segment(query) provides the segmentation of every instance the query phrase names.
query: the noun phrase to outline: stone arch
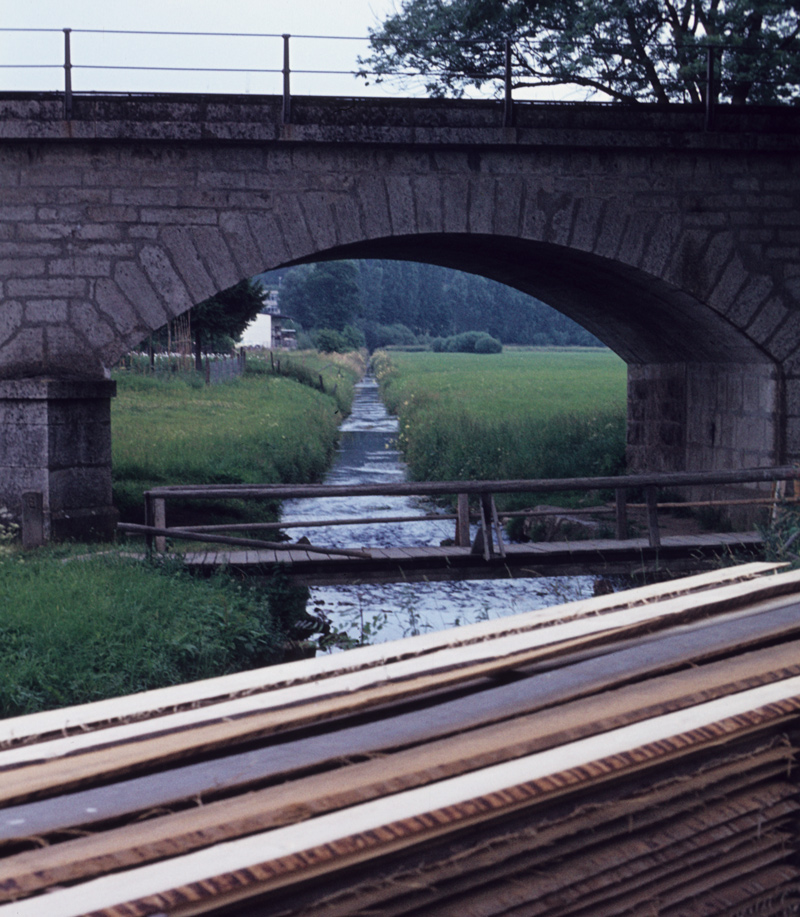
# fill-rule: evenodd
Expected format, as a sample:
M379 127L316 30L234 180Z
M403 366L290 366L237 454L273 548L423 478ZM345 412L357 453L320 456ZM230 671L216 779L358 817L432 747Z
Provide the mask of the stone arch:
M800 281L797 271L800 189L797 171L780 141L768 147L745 139L662 134L580 135L496 134L493 128L466 134L458 126L402 128L402 140L384 140L379 125L361 125L355 140L330 123L327 135L260 139L240 125L214 126L209 136L166 121L149 140L145 128L125 122L100 139L25 140L0 147L0 179L6 204L0 211L0 241L7 256L0 282L0 377L12 383L35 376L67 381L100 379L115 360L154 329L213 293L267 268L335 257L405 257L476 271L536 294L591 329L629 363L629 452L634 468L716 468L779 462L800 455Z

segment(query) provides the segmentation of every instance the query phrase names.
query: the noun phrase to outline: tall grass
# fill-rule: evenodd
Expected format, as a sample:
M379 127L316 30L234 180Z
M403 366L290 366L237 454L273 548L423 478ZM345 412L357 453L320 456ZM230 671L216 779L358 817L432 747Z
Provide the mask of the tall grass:
M157 484L256 483L300 483L320 480L328 466L336 444L343 409L334 398L288 378L254 374L213 386L195 385L192 377L167 379L124 373L117 375L118 394L112 405L112 436L114 503L128 520L141 511L143 491Z
M624 469L626 399L626 375L624 363L608 351L514 351L496 355L379 353L373 360L387 408L400 416L400 446L416 480L465 480L551 478L616 474Z

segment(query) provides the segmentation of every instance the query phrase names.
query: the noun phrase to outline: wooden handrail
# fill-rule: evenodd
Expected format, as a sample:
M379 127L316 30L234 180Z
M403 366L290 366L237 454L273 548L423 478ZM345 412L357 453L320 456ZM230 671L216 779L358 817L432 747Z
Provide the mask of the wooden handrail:
M682 472L554 479L422 482L410 482L390 484L340 485L314 484L293 485L281 484L253 485L248 484L214 485L171 485L153 488L146 493L156 497L181 497L214 498L255 497L280 499L333 496L433 496L463 493L471 495L506 493L585 491L620 488L627 490L654 486L660 488L681 486L750 483L800 479L800 467L794 465L715 472Z
M574 491L613 490L615 494L616 532L618 540L627 536L628 491L641 488L645 493L649 542L652 547L660 547L657 493L659 488L705 485L729 485L784 481L800 479L800 466L778 466L729 471L660 473L581 478L474 481L408 482L396 484L336 485L316 484L288 485L284 484L178 485L158 487L145 492L145 517L147 525L141 529L151 547L154 539L156 550L165 551L167 535L187 537L192 530L196 539L201 531L212 532L212 527L167 528L165 500L178 497L199 499L242 498L278 500L344 496L458 496L458 512L456 516L456 545L469 545L469 496L479 496L482 539L479 550L488 558L495 553L495 540L500 557L504 555L499 518L493 496L500 493L553 493ZM304 521L302 525L310 527L343 524L376 524L395 520L379 517L374 519ZM274 528L295 525L291 523L255 523L247 527ZM755 501L713 501L717 505Z

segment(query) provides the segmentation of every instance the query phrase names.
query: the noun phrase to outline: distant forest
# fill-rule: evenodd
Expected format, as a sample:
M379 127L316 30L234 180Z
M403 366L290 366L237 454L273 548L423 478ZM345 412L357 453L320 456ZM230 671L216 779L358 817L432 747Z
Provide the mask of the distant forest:
M382 340L387 329L402 326L418 339L445 337L468 331L486 332L506 344L603 346L601 342L578 324L542 302L513 288L480 276L424 263L386 260L324 262L268 272L255 278L267 288L278 288L281 313L295 321L302 330L310 332L320 328L331 328L340 332L348 327L360 329L371 347L394 342Z

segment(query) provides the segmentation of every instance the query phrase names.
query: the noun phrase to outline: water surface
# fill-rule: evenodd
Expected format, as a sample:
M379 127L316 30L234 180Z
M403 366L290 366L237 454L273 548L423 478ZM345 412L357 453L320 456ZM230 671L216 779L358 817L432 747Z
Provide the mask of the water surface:
M354 639L378 642L540 608L592 595L594 580L591 576L419 583L369 584L312 588L308 611L329 619L333 628L345 631ZM380 399L377 382L368 376L357 387L351 415L344 421L336 459L324 482L330 484L398 483L407 479L407 470L397 446L398 419L388 414ZM306 536L312 544L328 547L391 547L437 545L455 535L453 520L364 525L350 524L326 528L288 529L292 540ZM417 498L369 496L285 501L283 521L414 516L436 511L433 506Z

